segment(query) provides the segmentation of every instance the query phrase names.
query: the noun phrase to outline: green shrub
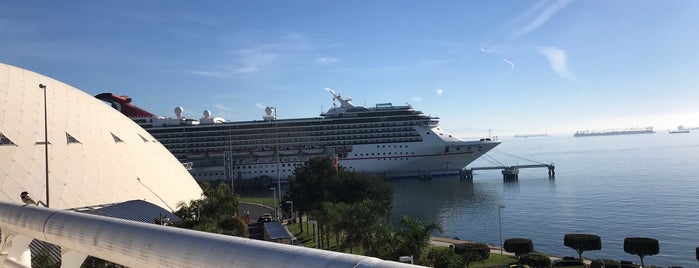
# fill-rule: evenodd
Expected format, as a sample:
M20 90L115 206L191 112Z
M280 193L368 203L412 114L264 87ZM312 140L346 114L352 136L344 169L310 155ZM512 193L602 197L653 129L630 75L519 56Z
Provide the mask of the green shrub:
M505 240L503 249L508 252L513 253L517 256L528 253L533 252L533 243L530 239L522 238L513 238Z
M531 267L535 267L546 268L551 267L551 261L549 257L538 253L526 253L528 254L524 254L519 257L519 263L522 264L527 265Z
M596 259L598 260L593 260L590 267L593 268L616 268L620 267L620 262L616 261L617 260L601 259Z

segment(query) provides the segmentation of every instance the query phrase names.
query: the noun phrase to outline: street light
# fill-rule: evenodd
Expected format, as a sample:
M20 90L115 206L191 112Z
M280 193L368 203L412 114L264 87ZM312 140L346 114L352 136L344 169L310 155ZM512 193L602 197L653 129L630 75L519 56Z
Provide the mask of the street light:
M273 190L274 202L274 208L275 218L276 218L278 222L279 220L277 209L278 205L277 207L276 190L276 188L273 187L269 189L272 190Z
M48 154L47 121L47 103L46 90L46 86L40 83L39 88L43 89L44 107L44 129L45 135L44 140L45 154L45 180L46 186L45 184L46 190L46 207L49 207L49 173L48 158Z
M277 118L277 108L275 107L270 107L272 108L274 113L274 117L273 119L275 122L275 136L276 154L276 158L277 180L277 186L279 197L278 195L278 200L282 201L281 200L281 182L280 165L279 138ZM279 218L277 214L277 219L279 222ZM275 198L277 198L276 194L275 193Z
M314 220L308 220L307 223L309 224L313 224L313 236L315 243L315 247L317 250L318 246L318 240L316 238L316 230L317 222Z
M294 214L293 201L286 201L286 203L291 205L291 210L290 217L293 223L294 218Z
M501 267L503 264L503 251L502 232L502 226L501 213L501 209L505 208L505 206L501 204L499 204L498 206L498 210L499 228L500 248L500 255Z

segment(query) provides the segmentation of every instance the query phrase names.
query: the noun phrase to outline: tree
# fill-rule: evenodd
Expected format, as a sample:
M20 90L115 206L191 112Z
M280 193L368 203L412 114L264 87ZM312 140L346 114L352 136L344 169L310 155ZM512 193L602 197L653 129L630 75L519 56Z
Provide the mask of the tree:
M454 246L454 252L462 256L465 266L469 267L472 262L481 261L488 259L490 255L490 248L488 245L480 243L461 243L463 244L458 244Z
M248 236L248 231L244 222L240 219L236 217L238 204L238 196L234 194L229 186L224 183L220 183L215 189L207 182L202 184L203 194L202 199L192 200L187 204L181 201L178 205L178 209L174 214L181 219L172 226L183 228L192 229L207 232L246 237Z
M434 231L443 232L441 227L437 222L432 222L425 224L418 220L407 216L404 216L401 220L398 227L395 231L394 238L397 244L396 255L401 256L412 256L416 259L420 259L420 257L429 244L431 236Z
M289 182L289 187L287 191L288 199L294 203L294 208L299 211L299 223L303 214L320 209L324 202L353 204L369 199L378 204L376 213L386 215L390 213L393 196L393 190L383 179L371 174L349 171L342 167L334 168L331 158L323 157L314 157L295 169L293 178Z
M582 252L589 250L601 250L601 239L599 236L590 234L566 234L564 237L564 245L573 249L579 254L579 259L582 260Z
M513 253L518 257L523 254L533 252L533 243L530 239L522 238L512 238L504 241L503 249L508 252Z
M438 268L460 268L465 266L465 264L462 257L456 254L451 248L437 247L432 247L428 249L422 262L426 266Z
M287 193L294 206L298 211L299 223L303 214L314 210L318 210L323 202L331 200L327 190L328 186L328 181L337 174L337 170L333 167L332 162L328 157L315 157L310 159L294 170L293 177L289 182ZM304 231L302 226L301 231Z
M524 254L519 257L519 263L524 265L528 265L530 267L550 267L551 265L551 261L549 257L545 255L536 253L526 253L528 254Z
M658 240L650 238L638 237L628 237L624 239L624 251L630 254L639 256L641 261L641 266L644 266L644 256L655 255L659 253L659 244Z

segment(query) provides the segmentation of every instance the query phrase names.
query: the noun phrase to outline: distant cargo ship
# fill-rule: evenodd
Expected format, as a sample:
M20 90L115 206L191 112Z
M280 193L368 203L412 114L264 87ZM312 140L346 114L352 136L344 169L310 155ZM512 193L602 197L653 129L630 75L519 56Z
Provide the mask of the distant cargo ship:
M689 133L691 131L687 129L679 129L677 130L669 130L668 132L671 134L685 133Z
M596 130L588 130L578 131L573 135L576 137L598 136L617 135L641 134L650 134L655 133L652 126L651 127L639 128L620 129L604 130L600 131Z
M516 138L521 138L538 137L549 137L549 135L544 133L540 134L517 134L513 136Z

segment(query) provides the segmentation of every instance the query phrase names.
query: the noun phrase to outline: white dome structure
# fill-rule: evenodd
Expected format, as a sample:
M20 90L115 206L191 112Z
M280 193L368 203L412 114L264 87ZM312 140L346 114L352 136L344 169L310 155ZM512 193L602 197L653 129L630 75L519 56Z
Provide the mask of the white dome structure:
M21 203L20 193L27 191L34 200L46 202L46 190L44 130L44 90L46 95L48 140L49 198L51 208L62 209L120 202L138 199L152 203L171 211L175 210L178 202L200 198L202 190L180 162L162 145L146 131L116 110L90 95L54 79L23 69L0 63L0 200ZM41 83L46 89L39 88Z

